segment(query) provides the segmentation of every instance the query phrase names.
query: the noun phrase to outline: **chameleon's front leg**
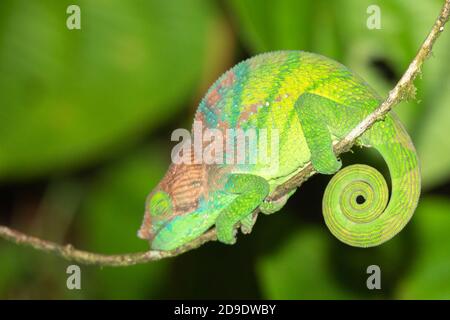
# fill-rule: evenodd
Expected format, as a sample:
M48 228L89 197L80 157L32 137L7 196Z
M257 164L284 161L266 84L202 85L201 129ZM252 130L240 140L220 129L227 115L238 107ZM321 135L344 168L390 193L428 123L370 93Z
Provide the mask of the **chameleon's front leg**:
M238 223L242 221L246 224L250 223L251 214L263 201L269 193L269 186L266 180L258 176L247 174L234 174L229 177L225 187L226 192L238 195L231 204L220 213L216 221L217 238L220 241L227 244L235 244L235 229Z
M250 234L256 222L258 216L258 212L254 212L245 217L241 220L240 221L240 228L242 233L245 234Z

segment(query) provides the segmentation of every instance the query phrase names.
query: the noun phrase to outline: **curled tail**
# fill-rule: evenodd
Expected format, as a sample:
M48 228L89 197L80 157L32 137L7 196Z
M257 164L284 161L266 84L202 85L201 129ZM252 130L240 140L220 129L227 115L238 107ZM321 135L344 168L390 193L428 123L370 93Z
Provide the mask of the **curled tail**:
M332 233L343 242L356 247L369 247L376 246L390 239L403 229L412 216L416 208L420 194L420 170L416 151L408 134L395 115L391 114L383 121L377 123L359 139L363 145L372 147L379 151L386 162L390 173L392 189L390 199L387 185L383 176L375 169L366 165L351 165L341 170L332 178L325 191L323 202L323 212L326 224Z

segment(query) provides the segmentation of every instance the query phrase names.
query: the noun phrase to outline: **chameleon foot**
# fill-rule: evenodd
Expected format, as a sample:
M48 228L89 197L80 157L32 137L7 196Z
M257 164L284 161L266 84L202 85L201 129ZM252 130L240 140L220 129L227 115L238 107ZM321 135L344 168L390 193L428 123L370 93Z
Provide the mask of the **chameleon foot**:
M241 224L240 228L242 233L245 234L250 234L252 230L257 218L257 214L251 214L241 220Z
M294 194L297 189L294 189L287 194L276 200L272 201L270 201L264 200L260 207L261 212L265 214L272 214L277 212L282 209L287 202L290 197Z

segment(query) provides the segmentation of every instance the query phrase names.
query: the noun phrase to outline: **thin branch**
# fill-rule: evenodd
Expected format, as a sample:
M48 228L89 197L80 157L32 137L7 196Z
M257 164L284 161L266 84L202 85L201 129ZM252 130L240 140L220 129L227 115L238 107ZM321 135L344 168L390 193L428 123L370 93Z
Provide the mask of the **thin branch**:
M97 265L102 266L127 266L134 265L176 256L190 250L195 249L207 242L215 239L215 233L212 229L200 237L188 244L172 251L161 251L153 250L128 254L108 255L79 250L70 245L62 245L32 236L23 233L4 226L0 226L0 237L4 239L20 245L28 246L40 251L51 253L58 255L65 259L83 264Z
M158 251L152 250L144 252L114 255L107 255L78 250L71 245L62 245L25 234L4 226L0 226L0 237L14 243L31 247L37 250L55 254L68 260L84 264L107 266L127 266L173 257L199 247L207 242L216 240L215 229L211 229L200 237L174 251ZM420 72L423 63L430 55L435 41L443 31L450 14L450 0L446 0L439 16L430 32L410 65L397 84L390 92L385 101L372 113L363 120L342 140L333 147L336 155L349 151L357 139L377 121L381 120L394 106L404 99L410 97L415 91L413 81ZM275 190L268 198L277 199L300 185L315 173L311 164L309 162L297 175ZM255 213L260 212L256 209Z

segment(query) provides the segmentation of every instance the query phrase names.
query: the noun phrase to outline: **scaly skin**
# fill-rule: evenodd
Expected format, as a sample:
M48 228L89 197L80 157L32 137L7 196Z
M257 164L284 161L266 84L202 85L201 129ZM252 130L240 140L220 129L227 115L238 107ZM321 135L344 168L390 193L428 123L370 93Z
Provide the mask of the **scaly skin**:
M269 148L269 152L278 151L278 166L258 162L254 164L172 164L165 176L148 197L144 221L138 235L151 241L151 248L159 250L172 250L198 237L211 227L216 225L218 238L222 243L233 244L238 225L245 234L250 232L256 218L251 213L258 207L267 214L280 210L292 193L275 203L268 203L263 200L276 188L295 175L310 161L317 172L324 174L335 174L342 166L333 153L332 144L340 140L380 103L379 97L364 81L339 63L319 55L297 51L281 51L259 55L238 64L219 78L201 102L195 117L206 128L221 130L225 134L227 129L237 128L248 129L268 129L268 138L275 129L279 131L279 151ZM388 240L401 230L410 219L416 207L420 193L420 176L417 155L410 138L393 112L384 121L378 122L356 142L360 145L374 148L382 155L388 166L392 184L392 195L388 203L388 192L384 178L375 169L362 165L349 166L338 172L329 183L324 195L323 210L326 224L337 238L350 245L361 247L376 246ZM356 200L358 196L363 196L366 202L359 204Z

